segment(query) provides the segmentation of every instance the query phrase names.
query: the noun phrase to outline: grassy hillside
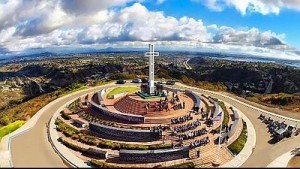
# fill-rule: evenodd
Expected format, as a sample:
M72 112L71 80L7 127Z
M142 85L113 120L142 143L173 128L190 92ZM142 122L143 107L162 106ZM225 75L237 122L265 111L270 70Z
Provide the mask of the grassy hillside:
M250 97L246 97L246 99L266 106L273 107L278 107L285 110L296 112L300 112L300 94L293 94L279 93L277 94L256 94Z

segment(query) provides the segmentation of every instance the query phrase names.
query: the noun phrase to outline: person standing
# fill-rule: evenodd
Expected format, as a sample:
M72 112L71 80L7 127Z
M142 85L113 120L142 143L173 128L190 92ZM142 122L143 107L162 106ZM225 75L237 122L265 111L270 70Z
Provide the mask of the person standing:
M146 112L144 113L147 114L148 112L148 108L149 110L148 103L145 107Z
M201 157L200 156L200 149L198 149L197 152L197 158Z

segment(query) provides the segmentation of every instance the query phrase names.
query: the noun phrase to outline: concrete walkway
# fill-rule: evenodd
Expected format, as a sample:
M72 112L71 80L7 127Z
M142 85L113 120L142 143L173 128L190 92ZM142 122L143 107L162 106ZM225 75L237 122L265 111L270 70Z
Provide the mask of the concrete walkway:
M287 167L289 160L295 155L292 153L295 148L285 153L278 157L267 166L267 167L271 168L282 167L284 168Z

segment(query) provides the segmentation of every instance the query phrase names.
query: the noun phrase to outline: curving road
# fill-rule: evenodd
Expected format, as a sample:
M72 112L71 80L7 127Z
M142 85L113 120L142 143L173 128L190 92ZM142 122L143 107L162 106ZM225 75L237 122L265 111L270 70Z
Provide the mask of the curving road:
M50 119L57 109L67 102L82 95L98 90L105 87L115 86L112 84L108 84L98 87L92 88L69 95L63 97L60 102L58 102L52 105L45 111L36 124L32 129L27 132L12 139L11 146L11 153L13 165L15 167L67 167L54 151L48 141L46 129L46 124ZM220 99L232 105L240 110L250 119L254 126L256 133L256 147L253 152L249 159L241 167L264 167L266 166L279 156L289 150L295 147L298 147L300 142L300 137L296 137L284 140L274 145L269 144L268 141L270 138L265 125L260 121L257 118L260 112L252 109L241 104L229 98L222 97L213 93L207 91L201 90L197 90L204 94ZM186 86L179 83L176 84L181 87Z
M12 162L14 167L66 167L66 166L60 157L56 154L48 140L46 124L48 123L52 116L57 110L57 109L63 105L67 102L73 99L89 93L102 88L113 86L110 84L103 86L92 88L69 95L66 96L59 102L50 106L43 114L39 119L33 128L27 132L12 139L11 144L11 152Z

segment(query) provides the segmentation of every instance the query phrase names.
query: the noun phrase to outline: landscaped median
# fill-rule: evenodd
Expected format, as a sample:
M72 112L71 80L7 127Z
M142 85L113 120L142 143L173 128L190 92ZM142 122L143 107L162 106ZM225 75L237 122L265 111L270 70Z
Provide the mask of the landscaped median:
M231 144L227 147L234 155L236 155L240 153L244 147L246 143L247 139L247 125L243 120L243 129L239 137Z

